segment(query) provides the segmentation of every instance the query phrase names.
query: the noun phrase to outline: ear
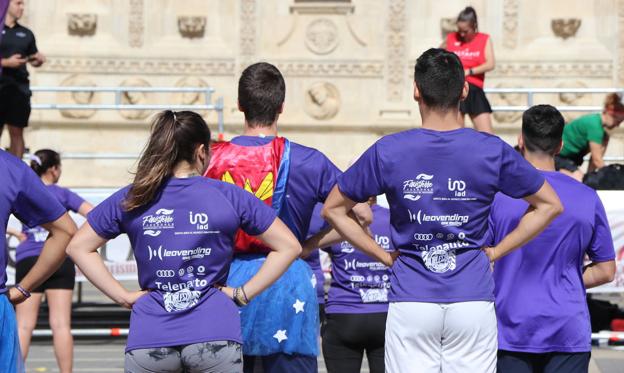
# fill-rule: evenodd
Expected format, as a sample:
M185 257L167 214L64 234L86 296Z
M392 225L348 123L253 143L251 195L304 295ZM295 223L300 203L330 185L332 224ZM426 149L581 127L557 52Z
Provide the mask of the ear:
M420 92L415 81L413 83L413 97L415 101L420 101L420 97L421 98Z
M524 152L525 148L525 146L523 136L521 132L518 136L518 147L520 148L521 152Z
M237 99L237 105L238 109L240 112L244 112L244 111L239 101Z
M278 110L278 114L281 114L283 111L284 107L284 103L282 103L279 108Z
M555 156L556 155L560 153L562 149L564 144L563 145L563 140L561 140L560 143L555 152Z
M463 86L462 93L460 99L462 101L466 99L468 95L469 91L469 86L468 82L465 81L464 84L464 88Z

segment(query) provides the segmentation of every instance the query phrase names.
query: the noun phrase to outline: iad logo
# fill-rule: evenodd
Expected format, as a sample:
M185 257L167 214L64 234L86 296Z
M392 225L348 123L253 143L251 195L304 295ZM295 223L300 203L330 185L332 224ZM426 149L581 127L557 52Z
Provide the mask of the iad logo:
M465 197L466 195L466 183L462 180L452 180L450 177L448 180L448 190L452 192L454 192L455 197Z
M199 231L206 230L210 229L208 227L208 215L204 213L194 213L191 211L189 211L189 222Z
M415 179L411 179L403 181L403 190L404 198L412 201L416 201L420 199L423 194L433 194L433 184L431 180L435 176L422 173L417 175Z

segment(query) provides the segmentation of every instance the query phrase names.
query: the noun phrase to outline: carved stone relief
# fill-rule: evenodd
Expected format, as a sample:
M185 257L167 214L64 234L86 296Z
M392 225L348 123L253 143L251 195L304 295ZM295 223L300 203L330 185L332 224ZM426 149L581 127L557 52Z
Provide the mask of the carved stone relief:
M307 26L306 33L305 44L309 50L316 54L323 55L331 53L338 45L339 43L338 31L336 25L330 19L321 18L313 21Z
M452 32L455 32L457 29L456 22L456 18L450 17L446 18L441 18L440 21L440 25L442 40L446 40L447 35Z
M57 97L59 102L65 104L79 104L83 105L94 104L96 93L89 91L75 91L71 92L60 92ZM76 75L78 74L70 76L61 82L60 85L66 87L93 87L97 85L89 77L82 75ZM73 119L86 119L91 117L95 114L95 110L61 110L60 112L63 117Z
M203 38L205 33L206 23L206 17L202 16L178 16L178 30L180 34L183 38L193 39L198 38Z
M172 102L176 104L187 105L201 105L206 103L206 94L201 92L177 92L172 95ZM206 87L210 86L202 79L197 77L192 76L188 76L183 78L176 82L175 87ZM204 111L197 111L203 116L207 113Z
M137 48L143 46L144 22L144 0L129 0L129 27L128 32L129 36L129 43L130 47Z
M128 105L149 104L149 93L137 91L124 91L121 95L121 105ZM120 115L127 119L136 120L144 119L149 115L149 111L145 110L119 110ZM139 78L130 78L123 81L120 85L122 87L149 87L150 85L146 80Z
M256 0L240 0L240 33L239 37L240 47L239 53L241 56L241 65L247 65L256 51Z
M518 11L519 5L519 0L505 0L503 7L503 45L507 48L512 49L516 48L518 40L518 21L519 15Z
M72 36L77 36L82 37L87 36L91 36L95 35L97 26L97 14L81 14L73 13L68 15L68 34Z
M551 27L553 32L556 36L561 38L565 40L571 37L575 36L582 23L580 19L571 18L569 19L555 19L551 20Z
M406 26L406 5L405 0L391 0L389 3L387 23L387 50L386 54L387 64L387 97L390 102L401 102L404 95L404 86L407 57Z
M517 106L526 104L526 94L520 93L498 93L494 94L488 94L488 100L491 102L492 106ZM493 116L496 121L500 123L511 123L515 122L521 118L522 114L521 112L505 112L499 111L493 113ZM495 86L497 88L522 88L522 86L516 83L501 83Z
M328 120L334 118L340 109L341 102L338 90L334 85L328 82L318 82L309 87L305 93L305 105L304 107L307 114L318 120Z

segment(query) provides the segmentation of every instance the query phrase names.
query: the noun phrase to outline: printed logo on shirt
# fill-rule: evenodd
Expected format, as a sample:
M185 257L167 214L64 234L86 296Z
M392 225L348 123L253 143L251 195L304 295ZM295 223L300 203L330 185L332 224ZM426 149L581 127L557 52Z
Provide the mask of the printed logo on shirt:
M174 282L166 281L168 282L155 281L156 288L163 291L168 292L177 292L181 290L191 290L208 286L208 280L196 278L194 279L183 282Z
M386 270L387 268L383 263L377 262L360 262L355 259L349 261L345 259L344 262L344 269L347 270L366 269L374 271Z
M211 254L211 248L199 247L193 249L189 249L171 250L163 248L162 245L155 249L148 245L149 258L150 262L153 259L158 259L161 261L168 257L181 257L185 261L193 259L200 259Z
M162 278L170 278L175 276L175 270L167 269L156 270L156 276Z
M451 215L428 215L420 209L417 213L413 213L412 211L408 210L409 215L411 223L418 223L420 226L424 223L432 223L439 222L443 226L461 226L469 221L469 215L461 215L456 213Z
M456 267L456 250L470 246L467 242L457 241L456 242L446 243L432 246L426 245L422 246L417 244L413 244L417 249L421 250L421 257L426 268L435 273L443 273L454 270Z
M191 308L197 304L201 295L201 291L191 290L187 288L176 292L170 293L168 292L163 294L163 301L166 311L169 312L182 311Z
M433 194L433 184L432 180L434 176L423 173L417 175L414 179L405 180L403 183L403 190L404 198L412 201L416 201L420 199L423 194Z
M390 241L389 237L385 236L375 235L375 240L378 245L386 251L390 249Z
M415 233L414 236L413 236L416 241L430 241L433 239L434 235L431 233Z
M343 253L353 253L355 250L353 246L348 242L346 241L344 241L340 243L341 251Z
M445 196L441 197L437 196L432 199L438 201L440 200L445 201L473 201L477 198L467 196L467 185L465 181L461 180L455 180L448 177L447 184L447 188L450 193L453 193L449 196Z
M192 228L188 230L184 231L176 231L173 235L189 235L208 234L221 233L217 230L209 230L209 216L205 213L201 213L189 211L189 217L188 221Z
M360 296L363 303L384 303L388 302L388 291L385 287L380 289L359 289Z
M19 31L21 32L16 32L15 36L16 34L16 36L21 38L25 38L27 35L26 33Z
M154 214L143 216L142 221L144 235L148 235L154 237L160 236L162 230L167 229L174 229L174 219L173 215L174 211L173 209L166 209L162 208L157 210Z
M357 275L354 275L350 276L350 281L353 282L363 282L367 279L363 276Z
M477 50L476 51L472 51L467 48L465 49L454 51L454 52L458 57L468 59L479 58L481 54L481 51Z

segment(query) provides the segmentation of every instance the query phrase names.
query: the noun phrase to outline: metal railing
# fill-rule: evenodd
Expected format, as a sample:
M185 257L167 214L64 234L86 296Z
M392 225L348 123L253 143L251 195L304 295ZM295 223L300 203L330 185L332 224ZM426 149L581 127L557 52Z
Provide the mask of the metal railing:
M597 94L620 93L624 94L624 88L486 88L484 92L492 94L526 94L526 105L506 106L493 106L492 111L513 112L524 111L535 104L535 94L555 94L566 93L589 94ZM581 105L569 106L557 106L558 111L571 112L582 112L603 111L603 106L585 106Z
M209 110L217 112L218 119L217 120L219 134L222 134L224 129L224 121L223 112L224 108L223 97L218 97L213 104L212 96L215 91L213 87L120 87L70 86L65 87L51 86L34 86L30 88L34 92L69 92L94 93L112 93L113 102L108 104L82 104L78 103L74 104L56 103L33 103L31 106L33 110ZM204 103L187 105L183 104L123 104L123 95L129 92L156 93L199 93L204 94Z

